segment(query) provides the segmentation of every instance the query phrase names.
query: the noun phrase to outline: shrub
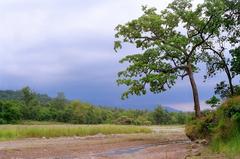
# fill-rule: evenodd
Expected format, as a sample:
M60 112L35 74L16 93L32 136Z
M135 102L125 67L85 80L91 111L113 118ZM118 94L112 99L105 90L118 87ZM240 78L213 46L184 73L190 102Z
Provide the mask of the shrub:
M116 124L127 125L131 125L133 123L133 119L126 116L122 116L118 118L115 122Z
M12 101L0 101L0 124L5 124L16 123L19 119L20 121L21 116L22 116L20 107L20 103Z
M212 137L212 133L214 130L217 124L217 117L215 112L205 111L203 115L200 119L194 120L193 120L186 125L186 129L185 130L186 134L191 140L202 139L208 139Z
M171 120L170 114L163 108L163 107L159 106L154 110L153 114L153 118L157 125L158 124L169 124Z
M150 125L153 123L147 119L147 118L143 116L139 116L137 119L133 120L133 124L136 125Z
M38 120L41 121L48 121L52 119L52 117L51 110L49 108L45 107L41 108L40 108L37 115L38 116Z
M210 140L211 146L212 147L214 151L227 153L228 155L239 154L240 154L240 141L239 143L240 135L240 97L235 97L227 100L215 111L210 112L206 113L205 114L201 119L195 120L186 125L186 133L189 138L193 140L197 139L201 139L204 138Z

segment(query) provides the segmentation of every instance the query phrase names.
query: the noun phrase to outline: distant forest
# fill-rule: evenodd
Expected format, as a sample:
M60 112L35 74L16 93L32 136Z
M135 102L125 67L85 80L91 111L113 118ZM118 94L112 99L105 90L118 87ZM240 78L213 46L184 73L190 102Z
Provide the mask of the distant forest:
M157 106L154 111L144 110L138 110L118 108L102 106L94 106L94 105L76 100L68 100L65 96L63 92L57 94L55 98L50 97L45 94L40 94L35 92L28 87L24 87L23 89L15 91L11 90L4 90L0 91L0 124L4 124L21 123L21 121L31 120L34 121L52 121L68 123L79 124L122 124L131 125L173 124L184 124L192 118L192 113L182 112L174 112L174 111L161 106Z

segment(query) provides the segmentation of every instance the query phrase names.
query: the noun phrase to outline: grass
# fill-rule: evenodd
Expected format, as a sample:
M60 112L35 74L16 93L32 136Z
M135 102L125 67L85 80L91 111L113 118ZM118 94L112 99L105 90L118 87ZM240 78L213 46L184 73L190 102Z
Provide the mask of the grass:
M20 121L16 124L19 125L64 125L62 124L67 125L72 125L70 124L61 122L49 121L39 121L27 120L23 120L21 121Z
M233 134L230 138L225 141L224 141L220 139L215 139L211 144L211 149L215 152L222 153L226 154L229 158L235 158L236 156L240 157L239 155L240 153L240 132L237 132Z
M152 131L150 128L138 126L132 126L110 125L71 125L65 124L67 125L1 125L0 128L0 141L12 140L26 138L40 138L44 137L48 138L53 137L62 137L83 136L87 136L99 134L99 133L107 135L110 134L122 134L143 133L151 133Z

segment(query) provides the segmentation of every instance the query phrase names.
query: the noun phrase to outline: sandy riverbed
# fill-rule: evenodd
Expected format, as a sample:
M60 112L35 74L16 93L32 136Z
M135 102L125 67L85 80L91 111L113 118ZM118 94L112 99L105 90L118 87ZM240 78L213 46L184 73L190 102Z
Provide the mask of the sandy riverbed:
M183 127L159 127L151 127L154 131L154 133L148 134L117 135L110 135L106 136L100 134L95 136L89 137L80 137L58 138L44 139L46 138L38 139L28 139L6 142L0 142L0 158L3 159L183 159L194 154L198 154L201 150L201 146L193 143L185 136Z

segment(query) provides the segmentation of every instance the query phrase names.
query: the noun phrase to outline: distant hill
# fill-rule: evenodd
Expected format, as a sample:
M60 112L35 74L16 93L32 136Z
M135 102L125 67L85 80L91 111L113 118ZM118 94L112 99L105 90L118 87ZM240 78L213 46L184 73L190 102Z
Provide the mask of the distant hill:
M180 112L182 111L169 107L163 106L164 109L169 112Z
M17 91L11 90L0 90L0 100L21 100L23 97L23 92L22 94L21 90L15 90ZM38 99L41 103L46 103L54 99L45 94L39 94L37 93L36 95Z
M0 100L19 100L23 99L23 94L21 90L0 90ZM42 94L36 93L36 95L38 99L41 103L46 103L53 100L55 99L51 97L46 94ZM181 112L181 111L170 107L162 106L166 111L171 112ZM129 109L142 109L141 107L137 108L138 107L132 107ZM153 107L152 107L153 109L145 109L148 110L152 110L155 108ZM117 107L120 108L122 107ZM109 107L111 107L110 105Z
M0 90L0 100L11 100L15 99L13 100L18 100L22 99L22 92L20 91L6 90Z

